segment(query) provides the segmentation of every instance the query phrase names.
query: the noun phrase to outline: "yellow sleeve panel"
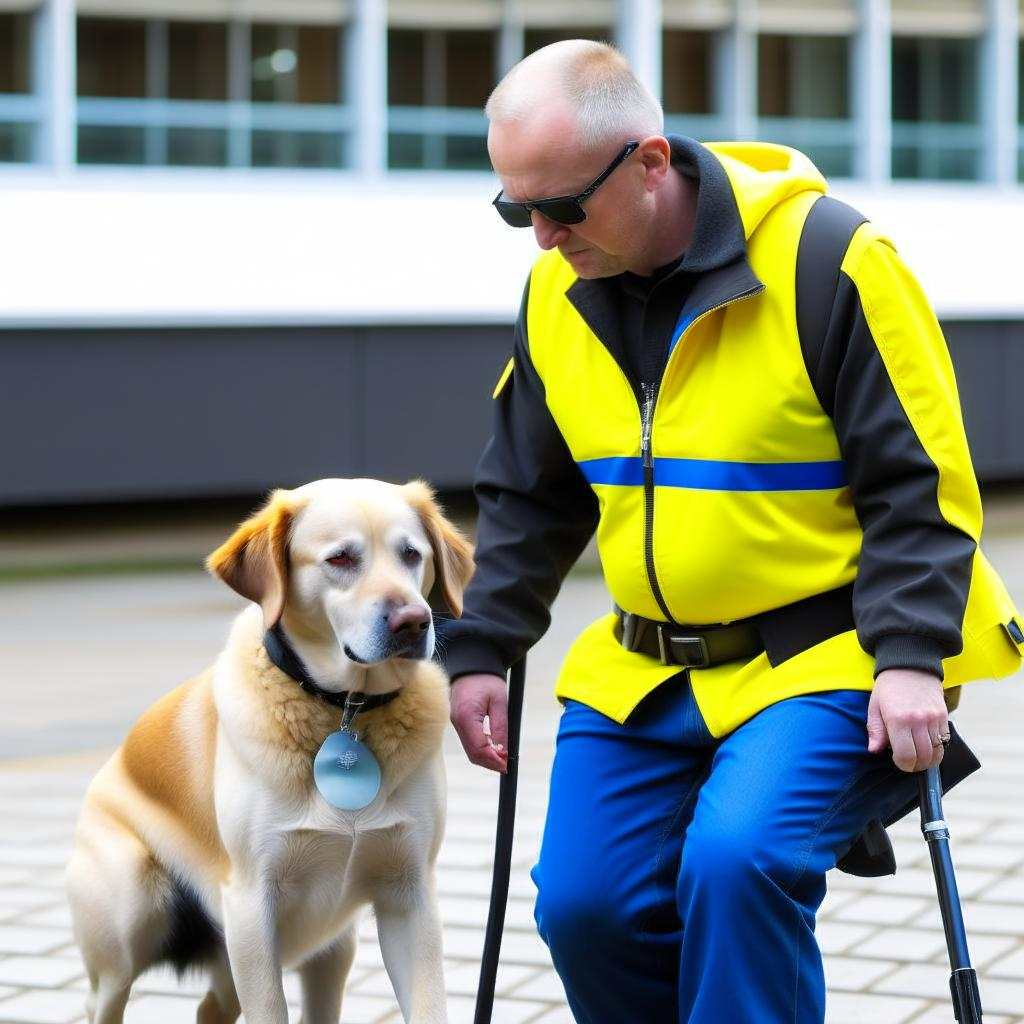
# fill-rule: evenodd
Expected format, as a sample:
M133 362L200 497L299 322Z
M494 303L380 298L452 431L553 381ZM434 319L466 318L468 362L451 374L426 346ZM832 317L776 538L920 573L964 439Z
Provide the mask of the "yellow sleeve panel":
M867 223L857 231L841 267L856 286L867 324L900 402L920 442L939 473L938 503L943 519L977 541L981 536L982 508L962 420L959 398L950 355L935 315L920 286L888 240Z

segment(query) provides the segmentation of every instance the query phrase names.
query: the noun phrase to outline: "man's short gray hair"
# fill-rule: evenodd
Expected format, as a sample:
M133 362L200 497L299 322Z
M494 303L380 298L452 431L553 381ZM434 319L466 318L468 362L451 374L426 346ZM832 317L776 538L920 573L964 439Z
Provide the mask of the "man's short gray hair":
M634 74L624 56L613 47L605 43L576 39L553 43L530 54L513 67L491 93L485 108L486 117L495 122L526 121L559 94L576 111L578 142L587 148L609 142L663 134L664 119L660 104Z

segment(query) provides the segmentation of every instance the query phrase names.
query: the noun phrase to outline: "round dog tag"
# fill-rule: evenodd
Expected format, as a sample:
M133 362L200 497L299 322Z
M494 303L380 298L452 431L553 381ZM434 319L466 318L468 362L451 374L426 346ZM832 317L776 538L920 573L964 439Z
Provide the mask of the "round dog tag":
M381 772L379 764L371 751L350 732L342 731L329 735L316 755L314 762L314 777L317 788L326 801L338 809L353 810L362 809L371 803L379 791L381 783Z

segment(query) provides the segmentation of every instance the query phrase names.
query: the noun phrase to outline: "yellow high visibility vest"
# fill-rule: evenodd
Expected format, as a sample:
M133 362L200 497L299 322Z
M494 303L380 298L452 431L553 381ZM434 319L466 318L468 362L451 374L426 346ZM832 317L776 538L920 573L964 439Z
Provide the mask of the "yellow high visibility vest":
M555 249L539 257L531 276L527 314L529 350L553 418L599 501L598 547L610 595L620 608L648 618L665 621L663 603L676 623L725 623L768 611L853 582L862 538L832 421L822 409L808 376L797 334L794 281L801 226L825 184L811 164L778 147L754 144L711 145L728 175L744 225L751 267L766 288L733 298L676 327L656 402L644 411L619 365L565 296L576 275ZM929 305L885 238L868 222L854 234L841 268L857 286L868 325L905 411L922 445L939 470L938 506L947 522L977 540L981 529L981 505L961 422L947 423L949 404L935 403L936 388L958 408L956 385L945 344ZM690 672L695 697L712 734L723 736L764 708L785 697L827 690L872 688L874 660L849 630L772 667L766 655ZM567 654L557 685L558 697L577 700L620 722L659 684L681 669L623 649L614 635L615 617L611 612L585 629ZM978 549L963 626L964 652L944 662L946 687L1017 670L1024 652L1007 626L1019 616L1004 586ZM875 310L870 297L896 287L907 299ZM644 490L643 461L653 464L655 485Z

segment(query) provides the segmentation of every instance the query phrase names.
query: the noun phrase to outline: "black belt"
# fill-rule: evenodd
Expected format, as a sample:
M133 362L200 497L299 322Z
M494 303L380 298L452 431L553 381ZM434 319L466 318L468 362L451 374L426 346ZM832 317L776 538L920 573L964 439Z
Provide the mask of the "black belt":
M647 619L617 608L616 637L626 650L656 657L664 664L674 664L690 668L705 668L735 660L748 659L766 651L772 667L823 641L853 628L852 594L853 588L852 584L756 616L726 624L690 626Z

